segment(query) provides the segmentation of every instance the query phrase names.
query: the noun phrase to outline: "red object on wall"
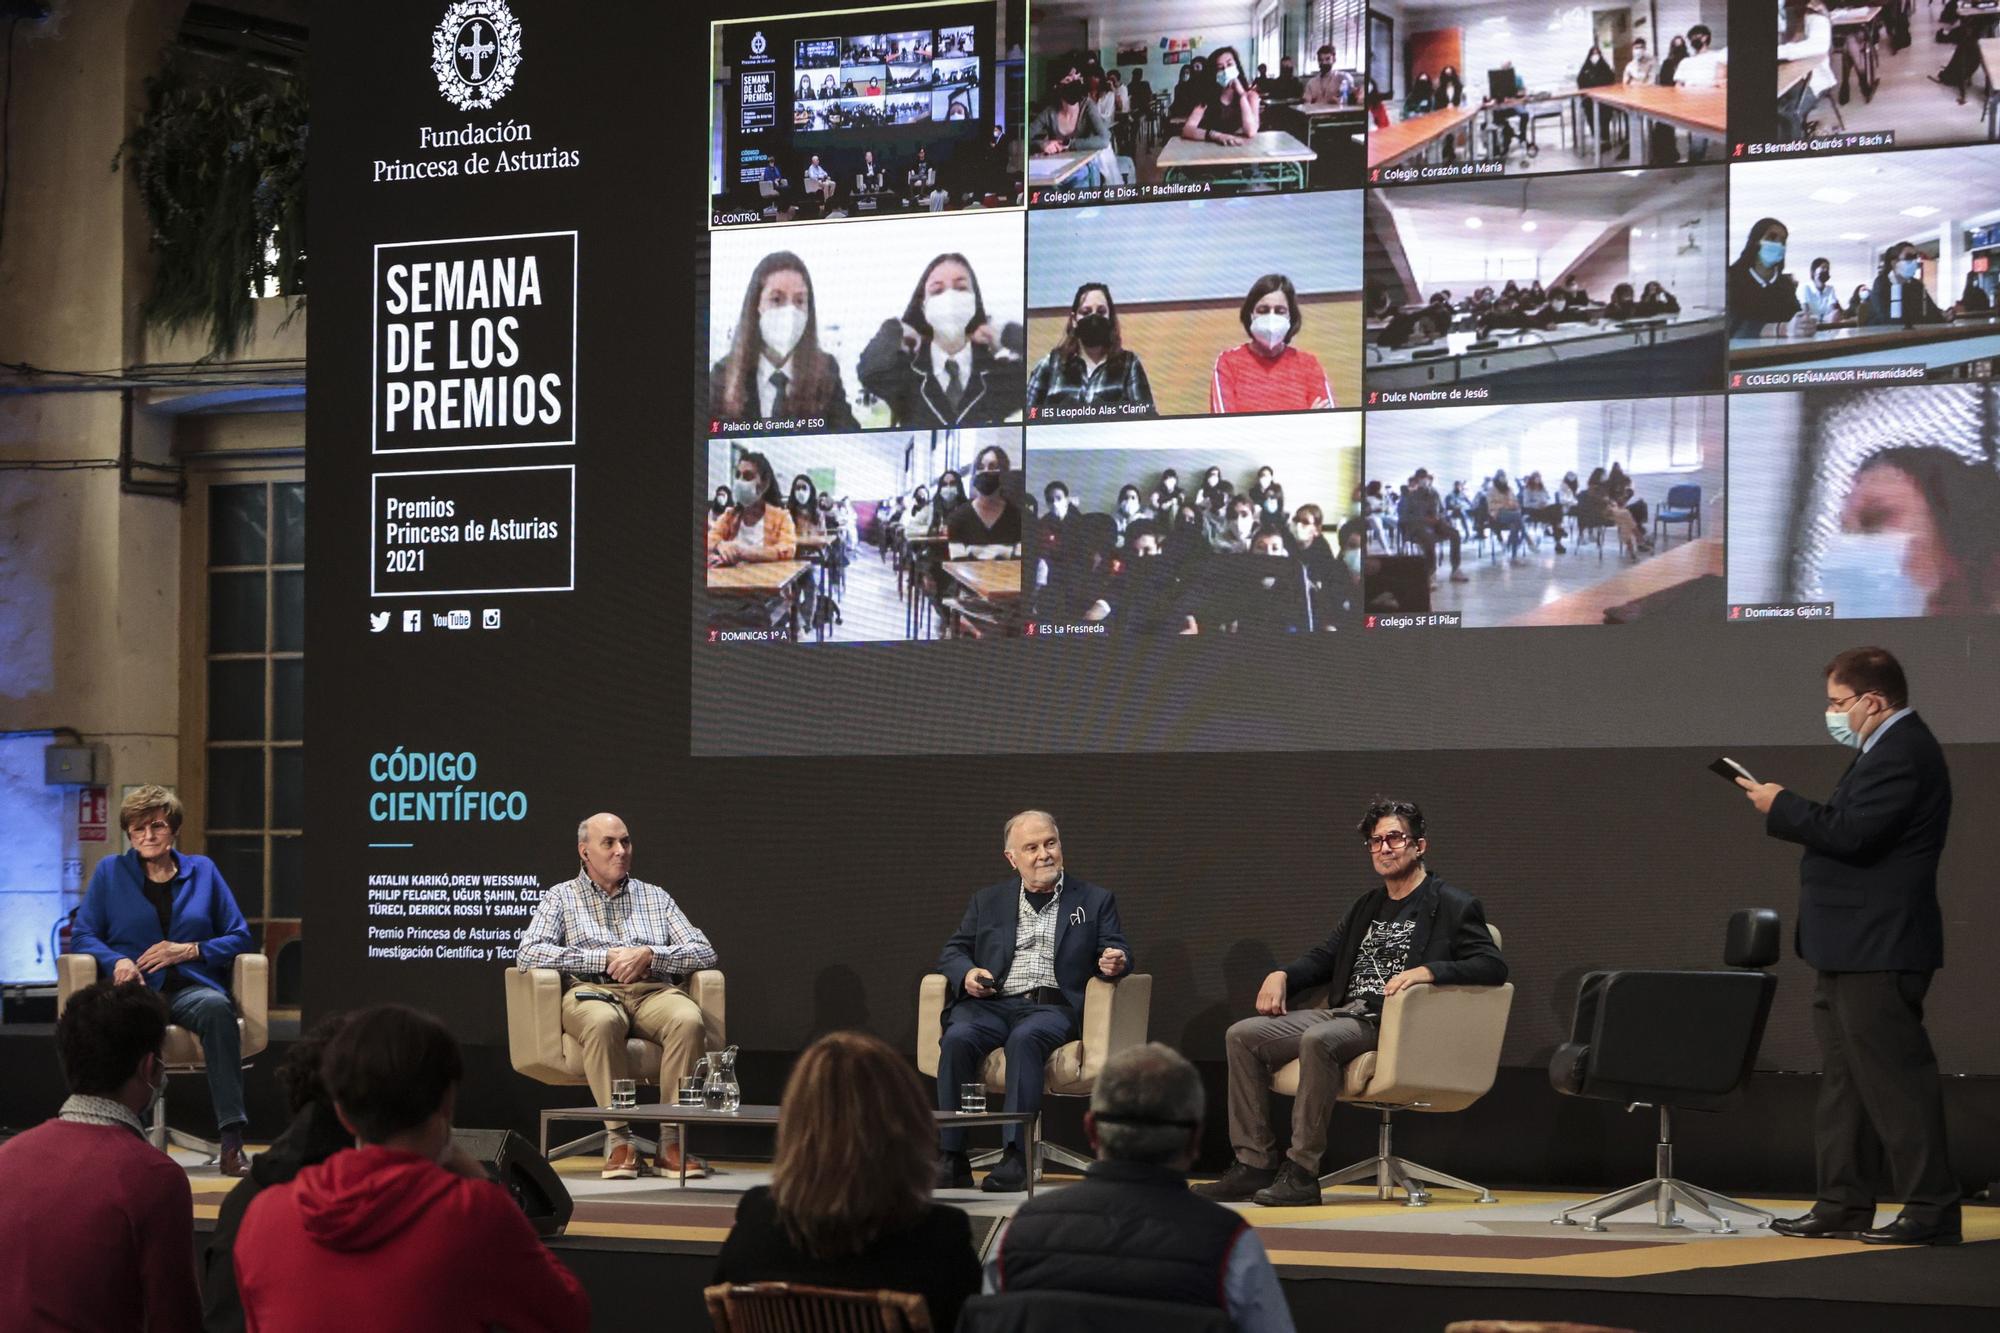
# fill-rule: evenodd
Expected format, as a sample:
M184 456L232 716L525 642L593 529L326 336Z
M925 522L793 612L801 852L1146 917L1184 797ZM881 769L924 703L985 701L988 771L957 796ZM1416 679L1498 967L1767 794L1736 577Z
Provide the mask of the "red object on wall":
M1473 82L1466 78L1462 54L1462 29L1451 28L1412 34L1408 40L1409 69L1407 77L1412 83L1418 74L1429 74L1434 85L1441 69L1448 65L1458 70L1461 80L1470 88Z
M102 842L108 839L108 790L102 786L92 786L79 789L78 798L77 835L79 842Z

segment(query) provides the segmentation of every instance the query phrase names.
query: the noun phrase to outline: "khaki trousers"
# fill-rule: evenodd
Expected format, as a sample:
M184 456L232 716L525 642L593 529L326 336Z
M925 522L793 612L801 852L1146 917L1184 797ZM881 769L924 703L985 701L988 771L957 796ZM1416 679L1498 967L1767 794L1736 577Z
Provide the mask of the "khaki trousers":
M665 1099L670 1099L680 1078L689 1076L707 1049L720 1049L720 1036L711 1020L682 988L665 982L588 983L588 989L611 993L618 1004L578 998L574 988L565 990L560 1006L563 1030L579 1043L590 1089L598 1106L610 1105L613 1080L623 1078L643 1079L655 1073ZM631 1034L658 1043L664 1051L658 1071L631 1070L626 1041ZM626 1121L605 1121L606 1129L621 1135L629 1129Z
M1231 1141L1237 1160L1252 1168L1275 1169L1280 1162L1269 1114L1269 1081L1272 1073L1296 1057L1300 1062L1299 1088L1293 1107L1291 1144L1286 1155L1309 1174L1318 1177L1332 1115L1341 1090L1345 1063L1378 1046L1379 1028L1359 1002L1336 1009L1320 1008L1295 1011L1276 1017L1257 1016L1238 1021L1227 1030L1228 1102Z

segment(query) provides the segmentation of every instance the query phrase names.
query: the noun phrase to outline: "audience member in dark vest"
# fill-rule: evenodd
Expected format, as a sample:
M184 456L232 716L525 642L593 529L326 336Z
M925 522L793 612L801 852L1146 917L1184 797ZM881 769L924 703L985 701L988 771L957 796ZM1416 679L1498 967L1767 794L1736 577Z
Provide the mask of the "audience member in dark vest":
M233 1248L243 1218L251 1202L265 1187L293 1180L301 1170L354 1145L354 1135L341 1124L320 1071L325 1049L346 1025L347 1015L337 1014L321 1020L303 1038L292 1045L274 1072L286 1094L292 1120L268 1150L253 1158L248 1175L229 1192L220 1209L204 1257L202 1276L203 1323L207 1333L240 1333L246 1326L235 1274Z
M782 1094L772 1186L752 1188L740 1201L733 1227L716 1261L715 1282L787 1281L827 1287L912 1291L926 1297L934 1330L952 1330L962 1305L979 1287L979 1269L965 1212L932 1201L934 1119L920 1081L908 1062L880 1039L860 1032L838 1032L822 1037L801 1055Z
M307 1333L467 1333L502 1325L513 1333L585 1331L590 1325L590 1303L578 1280L543 1244L519 1206L451 1136L452 1113L464 1066L457 1042L438 1020L399 1005L384 1005L354 1013L322 1057L322 1072L340 1121L359 1143L260 1192L245 1213L234 1248L234 1263L247 1329Z
M167 1002L143 983L102 981L71 996L56 1027L57 1052L70 1094L55 1117L0 1144L0 1327L176 1333L200 1329L200 1309L194 1269L191 1190L184 1170L147 1140L142 1121L166 1084L162 1055L169 1018Z
M1162 1043L1127 1048L1108 1059L1097 1079L1084 1126L1097 1156L1080 1184L1035 1195L1020 1208L991 1247L983 1288L988 1292L1054 1290L1224 1308L1238 1333L1287 1333L1295 1327L1273 1269L1259 1240L1240 1214L1189 1192L1186 1175L1200 1143L1205 1094L1193 1064Z

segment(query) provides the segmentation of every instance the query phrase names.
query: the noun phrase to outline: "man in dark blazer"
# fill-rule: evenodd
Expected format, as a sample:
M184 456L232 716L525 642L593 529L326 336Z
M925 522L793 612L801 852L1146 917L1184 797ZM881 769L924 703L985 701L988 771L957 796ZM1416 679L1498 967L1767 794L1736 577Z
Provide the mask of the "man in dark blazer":
M1357 828L1383 883L1360 896L1324 942L1267 977L1257 999L1258 1016L1237 1022L1227 1032L1229 1123L1235 1161L1220 1179L1195 1189L1209 1199L1287 1206L1320 1204L1319 1165L1347 1063L1377 1047L1383 1000L1409 986L1421 984L1495 986L1505 983L1509 969L1487 927L1479 899L1428 872L1425 817L1414 802L1377 799ZM1300 1061L1299 1092L1294 1101L1290 1150L1281 1160L1269 1116L1269 1080L1274 1071L1296 1058ZM1290 996L1322 985L1329 986L1323 1007L1288 1012Z
M1795 949L1818 973L1812 1013L1824 1069L1815 1115L1817 1200L1810 1213L1771 1224L1782 1235L1855 1239L1881 1244L1952 1244L1961 1239L1960 1191L1948 1161L1938 1063L1923 1023L1923 999L1944 956L1936 871L1946 840L1951 804L1950 778L1939 742L1909 704L1905 674L1894 656L1879 647L1842 651L1825 669L1828 732L1859 752L1824 805L1774 784L1738 780L1774 837L1804 846ZM1884 1159L1902 1213L1887 1226L1875 1227L1875 1180Z
M1114 895L1101 887L1066 877L1059 834L1052 816L1032 809L1013 816L1004 827L1004 853L1016 876L975 893L959 927L946 944L937 965L948 981L937 1077L938 1107L957 1111L960 1084L982 1082L985 1060L996 1048L1005 1048L1007 1071L1005 1110L1038 1111L1042 1100L1045 1062L1052 1051L1078 1038L1085 986L1094 977L1117 979L1131 968ZM1021 1126L1009 1125L1005 1132L1005 1152L983 1183L988 1192L1025 1190L1032 1165L1024 1160ZM939 1188L971 1188L972 1181L963 1128L948 1128L940 1132Z

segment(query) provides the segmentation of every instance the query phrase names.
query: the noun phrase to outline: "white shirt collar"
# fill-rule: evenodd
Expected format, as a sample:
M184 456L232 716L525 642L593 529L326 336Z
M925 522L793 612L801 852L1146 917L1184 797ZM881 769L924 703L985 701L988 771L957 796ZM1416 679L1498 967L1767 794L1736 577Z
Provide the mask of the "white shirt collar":
M123 1103L111 1098L85 1094L73 1094L63 1103L57 1118L73 1123L122 1126L146 1139L146 1130L135 1113Z
M945 367L950 362L959 366L959 382L962 389L970 383L972 367L972 346L969 341L962 346L957 353L947 355L934 340L930 343L931 363L934 375L941 386L949 382Z
M1861 748L1862 753L1867 753L1886 732L1900 720L1914 711L1912 707L1906 706L1893 712L1879 724L1864 742Z

